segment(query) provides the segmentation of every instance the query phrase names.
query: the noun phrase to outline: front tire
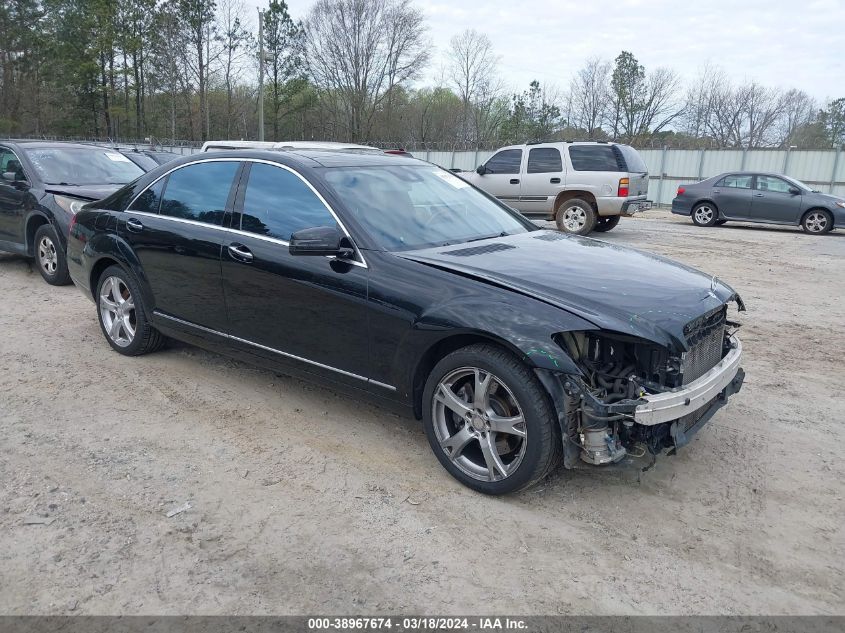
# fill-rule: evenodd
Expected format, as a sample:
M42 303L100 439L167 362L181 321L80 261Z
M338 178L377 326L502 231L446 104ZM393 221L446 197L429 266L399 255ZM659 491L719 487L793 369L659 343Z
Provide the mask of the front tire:
M816 209L806 213L801 222L802 229L807 233L816 234L820 234L828 232L833 229L833 219L828 211Z
M704 227L711 227L718 221L718 210L715 205L709 202L705 202L696 205L692 210L691 217L694 224Z
M423 418L425 430L431 447L440 462L449 473L464 485L484 494L501 495L529 487L545 477L558 463L561 447L554 410L540 383L527 366L504 349L488 344L474 344L451 353L436 365L427 379L423 397Z
M44 224L35 231L34 244L35 261L42 277L48 284L56 286L67 285L70 281L65 254L58 239L55 229L49 224Z
M123 355L135 356L159 350L165 342L164 336L150 325L139 286L134 279L120 266L115 265L107 268L98 279L96 297L99 323L104 336L112 348Z
M611 230L617 226L620 222L620 218L619 214L614 216L598 217L594 230L598 232L606 232Z
M562 202L558 207L555 214L555 219L558 229L563 232L579 235L587 235L595 228L597 220L597 215L596 211L591 204L584 200L575 198Z

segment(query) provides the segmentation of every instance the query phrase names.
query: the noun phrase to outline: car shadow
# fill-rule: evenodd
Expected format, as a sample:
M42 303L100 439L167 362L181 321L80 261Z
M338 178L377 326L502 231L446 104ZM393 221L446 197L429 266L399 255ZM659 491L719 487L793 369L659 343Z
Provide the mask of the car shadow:
M815 235L807 233L799 227L787 226L750 224L738 222L729 222L723 225L710 228L726 230L743 230L773 233L792 234L798 234ZM845 232L835 230L820 234L826 236L845 236Z

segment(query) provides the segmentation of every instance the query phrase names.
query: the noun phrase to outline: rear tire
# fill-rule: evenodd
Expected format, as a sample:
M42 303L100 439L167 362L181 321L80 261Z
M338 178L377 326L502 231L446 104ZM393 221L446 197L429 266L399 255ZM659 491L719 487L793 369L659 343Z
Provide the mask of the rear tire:
M611 230L617 226L620 222L620 218L619 214L614 216L598 217L594 230L598 232L606 232Z
M718 221L718 210L715 205L709 202L704 202L694 206L691 213L691 217L694 224L704 227L711 227Z
M579 235L587 235L596 227L597 215L596 211L590 203L582 199L574 198L561 203L558 207L555 213L555 219L558 229L562 232Z
M65 253L62 248L54 227L49 224L44 224L36 230L33 243L35 262L42 277L48 284L56 286L66 285L70 282Z
M833 218L829 212L821 209L814 209L807 212L802 219L801 224L803 230L808 233L813 234L821 234L829 232L833 227Z
M561 440L553 406L538 380L526 365L506 350L492 344L474 344L447 355L434 368L427 379L423 396L423 422L430 445L440 463L457 480L476 491L492 495L505 494L529 487L544 478L558 463L561 452Z
M113 265L104 270L97 282L95 300L97 304L98 321L105 338L114 350L124 355L135 356L156 351L162 347L166 341L165 337L150 325L139 286L132 275L119 265Z

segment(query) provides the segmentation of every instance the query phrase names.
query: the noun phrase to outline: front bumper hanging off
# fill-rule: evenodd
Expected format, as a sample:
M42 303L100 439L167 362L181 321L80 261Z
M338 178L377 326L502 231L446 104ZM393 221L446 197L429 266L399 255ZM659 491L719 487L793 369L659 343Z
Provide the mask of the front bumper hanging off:
M672 440L670 454L687 443L742 386L745 374L740 365L742 357L742 344L736 336L731 336L729 340L731 347L728 353L711 369L699 378L680 388L655 394L644 395L635 401L625 401L609 404L602 403L574 381L566 381L563 388L570 396L582 402L594 415L610 418L621 415L632 421L635 426L647 429L668 424L668 433ZM646 469L654 463L654 456L641 455L639 459L628 455L619 463L586 467L605 469L609 467ZM569 467L583 468L585 464L578 464L571 460Z

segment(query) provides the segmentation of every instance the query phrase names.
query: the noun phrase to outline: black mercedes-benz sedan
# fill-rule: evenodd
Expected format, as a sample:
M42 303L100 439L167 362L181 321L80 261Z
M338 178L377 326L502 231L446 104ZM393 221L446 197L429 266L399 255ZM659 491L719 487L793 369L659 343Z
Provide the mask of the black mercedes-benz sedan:
M741 346L728 312L731 303L744 310L740 297L722 281L656 255L538 228L518 213L449 172L423 161L393 156L295 150L282 152L234 151L185 157L156 169L75 215L68 252L70 274L83 293L94 301L102 332L113 349L129 357L157 350L169 336L280 371L330 381L337 387L393 405L421 419L435 456L455 478L478 491L496 495L527 487L547 475L560 460L566 468L648 467L659 453L680 449L742 385Z
M53 285L61 285L69 283L65 257L68 229L72 217L85 203L102 198L143 174L144 170L116 151L86 144L24 140L20 141L0 141L0 250L34 257L39 271L46 282Z

